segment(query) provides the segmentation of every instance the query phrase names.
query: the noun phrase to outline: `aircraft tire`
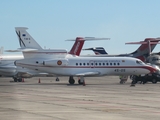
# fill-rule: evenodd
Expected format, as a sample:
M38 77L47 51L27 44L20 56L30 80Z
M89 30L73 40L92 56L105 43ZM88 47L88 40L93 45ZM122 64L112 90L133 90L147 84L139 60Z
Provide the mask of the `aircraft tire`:
M22 78L16 79L18 80L18 82L22 82Z
M75 82L74 78L72 77L74 76L70 76L69 78L69 82L70 84L74 84Z
M137 82L138 81L134 80L130 83L132 84L136 84Z
M124 80L120 80L120 84L124 84L126 82Z
M157 81L154 77L152 80L153 85L154 84L158 83L157 82Z
M70 84L74 84L75 82L75 80L74 79L70 79L69 82Z
M57 76L56 81L59 81L59 78Z
M14 78L14 82L17 82L17 78Z

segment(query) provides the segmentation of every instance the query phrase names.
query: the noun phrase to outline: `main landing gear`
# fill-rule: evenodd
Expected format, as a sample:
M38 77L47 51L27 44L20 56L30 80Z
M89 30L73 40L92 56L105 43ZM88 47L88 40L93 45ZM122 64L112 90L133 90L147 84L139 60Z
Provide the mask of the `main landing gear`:
M70 76L69 78L69 82L70 84L74 84L75 82L74 78L72 77L74 76Z
M84 78L82 77L80 77L78 81L79 84L82 85L85 83ZM69 83L73 85L75 82L74 78L72 77L74 76L70 76L69 79Z
M18 78L14 77L13 76L14 82L22 82L22 78Z

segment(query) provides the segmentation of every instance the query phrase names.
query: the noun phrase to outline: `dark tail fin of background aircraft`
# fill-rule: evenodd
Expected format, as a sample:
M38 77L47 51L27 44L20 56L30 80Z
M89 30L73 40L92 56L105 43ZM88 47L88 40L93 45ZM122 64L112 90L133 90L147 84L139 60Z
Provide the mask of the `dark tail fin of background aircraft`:
M125 44L142 44L137 50L129 54L133 55L131 56L133 57L141 59L143 61L145 61L145 58L150 55L150 54L158 43L159 43L160 39L160 38L147 38L143 41L137 42L130 42Z
M108 54L103 47L96 47L92 48L87 48L82 50L92 50L96 55L103 54Z

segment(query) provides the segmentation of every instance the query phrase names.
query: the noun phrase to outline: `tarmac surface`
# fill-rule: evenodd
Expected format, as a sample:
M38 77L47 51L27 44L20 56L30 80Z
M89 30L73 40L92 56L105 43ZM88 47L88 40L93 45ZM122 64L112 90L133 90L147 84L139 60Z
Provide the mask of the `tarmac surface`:
M119 84L119 79L115 76L108 76L106 77L95 77L85 78L85 86L77 84L77 79L75 77L76 83L75 85L68 85L68 77L61 77L59 82L55 81L55 77L41 77L40 80L41 83L39 83L39 78L26 79L21 83L10 82L11 78L0 78L0 120L152 120L160 120L160 83L154 84L150 83L144 84L138 84L134 87L129 86L131 82L130 78L125 84Z

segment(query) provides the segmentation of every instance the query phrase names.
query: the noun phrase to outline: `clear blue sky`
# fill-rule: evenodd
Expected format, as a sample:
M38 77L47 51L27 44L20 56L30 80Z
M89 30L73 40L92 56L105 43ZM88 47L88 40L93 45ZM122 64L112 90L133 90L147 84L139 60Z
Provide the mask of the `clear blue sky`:
M112 39L108 41L100 41L86 42L83 48L101 46L105 48L108 53L113 54L124 53L128 53L133 51L139 47L139 45L125 45L125 42L141 41L148 37L160 37L160 0L0 0L0 46L2 46L6 49L15 49L19 48L18 39L15 32L15 27L29 27L28 31L32 36L42 47L46 46L46 48L65 48L69 51L74 42L65 42L66 39L74 38L78 36L82 36L103 37L108 37ZM156 52L160 51L160 47L158 44L154 51ZM87 54L93 52L84 52L83 50L82 54Z

